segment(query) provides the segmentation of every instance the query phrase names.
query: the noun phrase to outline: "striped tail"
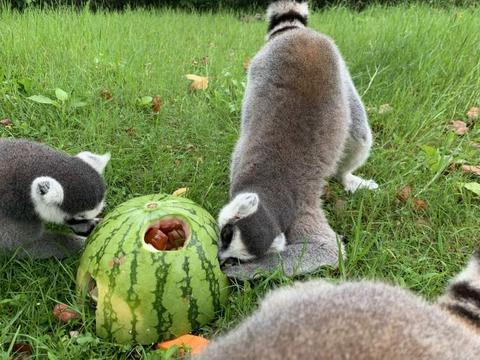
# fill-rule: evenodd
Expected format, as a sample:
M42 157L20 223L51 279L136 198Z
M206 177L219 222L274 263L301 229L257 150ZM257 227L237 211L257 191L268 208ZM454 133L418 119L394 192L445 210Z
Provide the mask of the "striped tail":
M480 331L480 251L477 251L465 269L453 279L447 288L445 295L439 299L439 305L441 306L452 314L474 327Z
M277 1L271 4L267 9L268 31L267 39L269 39L273 36L281 32L295 28L307 26L309 11L307 2L300 2L283 0L281 1Z

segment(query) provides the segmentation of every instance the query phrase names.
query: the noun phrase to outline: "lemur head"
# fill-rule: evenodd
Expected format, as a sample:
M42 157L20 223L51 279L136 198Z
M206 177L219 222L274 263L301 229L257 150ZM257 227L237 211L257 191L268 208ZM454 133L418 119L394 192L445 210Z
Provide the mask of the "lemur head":
M91 221L97 217L103 209L106 189L105 183L102 177L103 172L110 159L110 154L99 155L88 152L83 152L74 157L70 157L58 164L57 168L53 169L48 176L41 176L34 179L31 185L31 198L36 213L43 222L69 225L75 232L87 234L93 227Z
M230 258L247 261L263 256L268 250L281 251L285 248L286 242L285 236L261 202L259 195L255 193L240 193L234 197L232 201L221 210L219 215L218 222L220 229L220 245L218 255L219 260L223 262Z

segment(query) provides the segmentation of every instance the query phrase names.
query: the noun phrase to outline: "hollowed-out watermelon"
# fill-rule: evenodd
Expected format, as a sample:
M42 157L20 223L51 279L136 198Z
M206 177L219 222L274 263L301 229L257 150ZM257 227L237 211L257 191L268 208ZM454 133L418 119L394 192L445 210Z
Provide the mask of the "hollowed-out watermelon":
M96 329L99 336L112 339L120 343L131 342L148 344L183 335L211 321L224 303L228 294L228 282L220 269L217 257L218 230L215 222L208 212L190 200L180 197L165 195L151 195L133 199L122 204L108 215L89 238L77 274L77 292L82 300L89 295L96 300Z

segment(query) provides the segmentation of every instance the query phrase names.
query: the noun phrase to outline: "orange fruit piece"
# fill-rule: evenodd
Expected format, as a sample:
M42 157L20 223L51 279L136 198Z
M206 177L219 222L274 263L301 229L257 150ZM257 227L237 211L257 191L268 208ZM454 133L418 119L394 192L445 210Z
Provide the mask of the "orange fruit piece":
M179 337L173 340L167 341L160 343L156 344L155 348L158 349L168 350L171 347L175 345L179 347L188 346L191 350L192 355L201 353L208 344L209 342L208 340L200 336L197 336L188 334Z

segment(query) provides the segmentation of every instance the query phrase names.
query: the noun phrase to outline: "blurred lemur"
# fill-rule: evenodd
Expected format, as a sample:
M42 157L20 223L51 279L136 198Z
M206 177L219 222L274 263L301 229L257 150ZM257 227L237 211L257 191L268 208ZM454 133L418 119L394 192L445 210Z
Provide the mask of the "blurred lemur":
M354 86L347 68L337 48L331 39L306 27L308 14L308 4L289 1L280 1L271 4L267 12L269 26L266 44L253 59L249 68L247 86L242 109L241 133L232 157L230 195L232 200L220 212L218 221L221 231L219 258L222 262L230 258L248 262L225 268L225 272L232 277L251 277L259 270L272 270L282 264L286 274L311 272L323 265L337 265L343 244L329 225L321 208L321 195L326 179L333 176L341 182L347 191L353 192L359 188L375 189L379 186L372 180L365 180L352 174L367 159L372 142L372 137L363 104Z
M0 252L16 252L22 256L28 255L34 258L45 258L52 257L63 258L81 249L86 236L92 231L98 221L97 217L103 208L106 186L101 175L110 158L109 154L101 155L85 152L72 156L56 151L44 145L24 140L12 140L0 139ZM44 231L44 223L67 224L78 235L64 235Z
M433 305L406 290L386 284L371 281L351 282L335 285L323 281L315 280L276 290L266 297L256 312L230 333L213 341L196 360L218 360L222 359L237 360L279 360L283 359L296 360L310 359L325 360L342 360L346 359L365 360L411 360L415 359L430 360L480 360L480 259L477 253L463 272L452 280L443 296Z

